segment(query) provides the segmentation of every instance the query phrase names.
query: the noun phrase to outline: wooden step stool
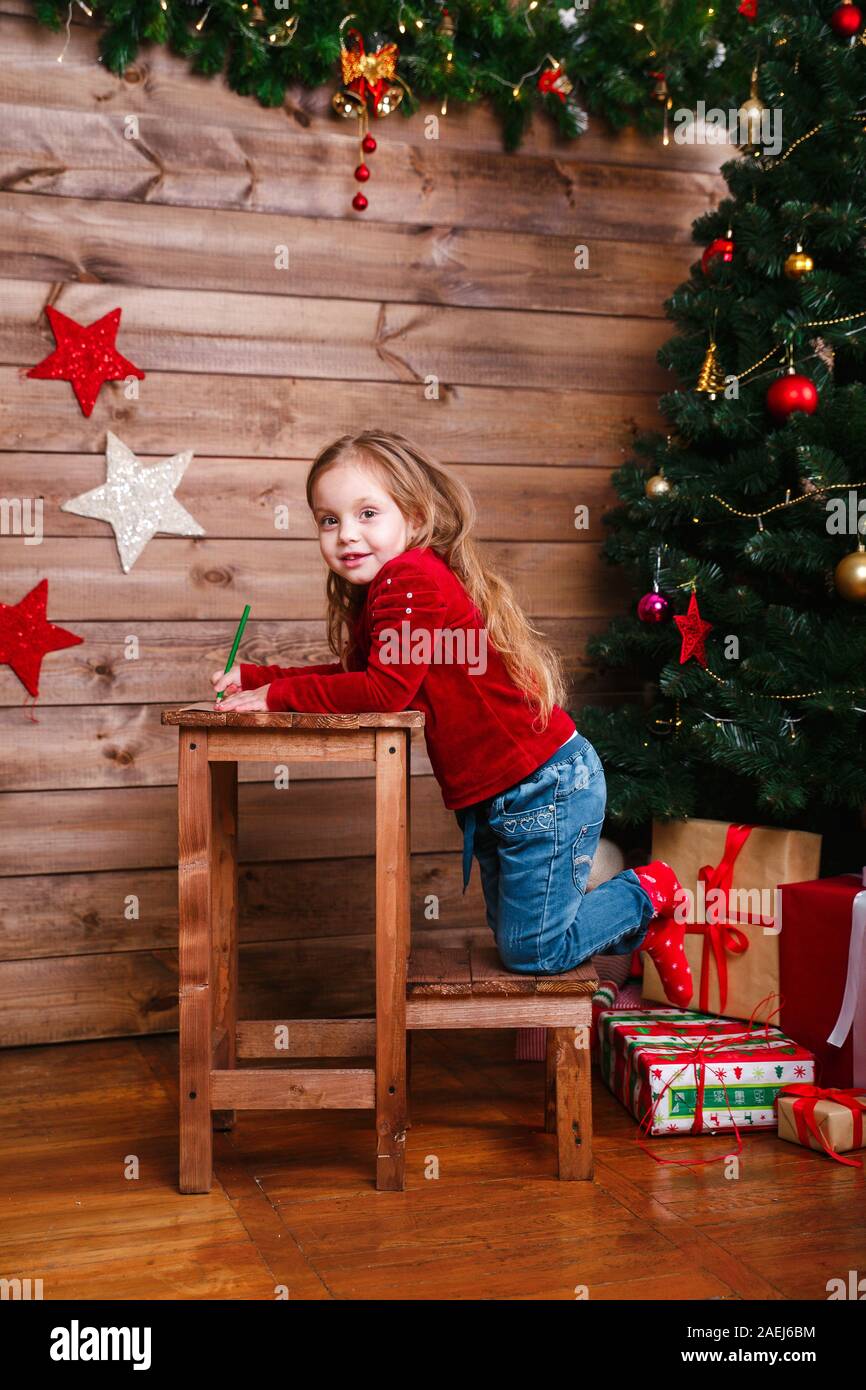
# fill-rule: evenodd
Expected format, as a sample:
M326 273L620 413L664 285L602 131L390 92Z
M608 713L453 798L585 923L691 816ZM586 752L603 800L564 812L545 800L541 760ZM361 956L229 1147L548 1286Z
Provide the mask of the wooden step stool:
M403 1191L405 1142L407 1128L405 998L409 942L410 750L412 729L425 723L421 711L343 715L178 709L162 712L162 723L179 727L179 918L180 1192L205 1193L212 1184L212 1129L231 1129L237 1109L375 1108L377 1142L376 1187L380 1190ZM375 767L376 861L375 874L376 1008L375 1019L284 1020L238 1020L237 853L237 761L285 763L317 761L371 761ZM376 1067L318 1068L237 1068L237 1058L374 1058Z
M590 1052L591 1000L599 985L591 960L558 975L528 975L504 970L495 947L471 947L462 949L417 948L410 953L407 984L406 1023L410 1045L412 1029L438 1029L547 1027L545 1129L557 1135L557 1176L564 1181L593 1178Z

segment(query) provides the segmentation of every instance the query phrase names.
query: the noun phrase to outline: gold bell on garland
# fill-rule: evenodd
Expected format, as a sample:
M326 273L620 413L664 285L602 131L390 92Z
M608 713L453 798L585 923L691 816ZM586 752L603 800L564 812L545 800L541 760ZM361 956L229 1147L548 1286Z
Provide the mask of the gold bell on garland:
M812 257L803 251L802 245L798 242L796 250L787 257L784 263L784 273L789 279L798 280L814 270L814 262Z
M717 345L713 339L710 344L700 371L695 389L696 392L707 393L710 400L714 400L717 394L724 390L725 382L725 375L717 359Z
M858 538L857 549L843 558L836 567L834 574L835 587L841 598L851 602L866 602L866 547L862 538Z

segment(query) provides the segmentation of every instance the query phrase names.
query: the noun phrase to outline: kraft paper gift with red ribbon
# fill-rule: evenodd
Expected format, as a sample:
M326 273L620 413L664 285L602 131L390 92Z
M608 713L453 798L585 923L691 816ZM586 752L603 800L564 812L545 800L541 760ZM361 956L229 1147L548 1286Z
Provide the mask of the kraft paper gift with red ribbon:
M805 882L784 883L780 894L782 929L779 938L782 1005L780 1024L817 1056L819 1082L823 1087L866 1087L866 871Z
M864 1147L864 1112L866 1108L866 1093L855 1088L824 1088L813 1085L802 1084L783 1087L775 1101L778 1119L778 1137L813 1149L822 1149L835 1160L848 1166L863 1167L862 1160L841 1158L842 1153Z
M740 1153L742 1146L740 1127L776 1129L773 1101L785 1085L814 1081L814 1057L777 1028L766 1023L756 1028L752 1019L748 1025L695 1011L671 1009L650 1009L643 1011L606 1011L599 1015L599 1065L607 1085L640 1122L637 1143L643 1133L653 1135L702 1134L732 1129ZM708 1158L657 1161L690 1164L716 1161L729 1155L730 1151ZM777 1011L769 1001L757 1001L770 1016Z
M679 919L686 921L685 949L695 988L690 1006L703 1012L739 1019L752 1019L756 1004L780 993L779 940L775 920L778 885L800 878L805 867L813 878L819 872L822 836L813 833L697 819L653 823L652 857L669 863L692 900L679 908ZM668 1002L659 975L647 953L642 951L644 966L643 995L648 999ZM763 1021L766 1013L755 1016Z

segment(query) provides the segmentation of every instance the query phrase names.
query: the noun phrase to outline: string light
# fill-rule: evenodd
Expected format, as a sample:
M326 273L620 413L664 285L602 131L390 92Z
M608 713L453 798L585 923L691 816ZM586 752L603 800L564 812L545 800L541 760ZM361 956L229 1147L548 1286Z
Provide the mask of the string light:
M200 32L203 28L206 21L210 13L212 6L208 6L208 8L194 26L196 30ZM242 6L242 8L246 8L246 6Z
M795 506L807 501L814 500L817 494L841 488L854 490L861 487L866 488L866 482L843 483L815 485L815 491L806 493L796 498L790 499L790 489L787 490L785 501L777 503L760 511L751 512L741 511L734 507L717 494L711 493L710 497L718 502L731 513L742 518L754 520L791 506Z
M72 0L69 0L66 22L66 40L62 49L56 60L59 64L63 63L64 56L69 46L71 38ZM93 12L83 0L76 0L79 6L88 17L92 17Z

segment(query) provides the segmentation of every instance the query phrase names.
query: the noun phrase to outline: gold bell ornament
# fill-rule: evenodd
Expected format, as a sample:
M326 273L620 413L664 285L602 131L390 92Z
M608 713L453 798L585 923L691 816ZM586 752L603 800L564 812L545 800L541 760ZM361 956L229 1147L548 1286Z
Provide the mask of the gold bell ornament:
M751 77L750 95L738 110L738 128L741 134L740 147L748 151L752 151L759 148L761 144L763 117L767 107L759 98L757 89L758 77L758 68L754 67Z
M363 157L377 149L377 142L368 129L369 112L380 118L390 115L403 99L404 91L411 93L409 88L395 70L400 51L396 43L378 41L374 51L366 51L363 37L357 29L349 28L346 42L341 41L341 64L343 88L332 96L332 107L342 118L360 120L360 159L353 176L361 184L369 180L370 170ZM369 201L359 189L352 201L353 208L358 212L366 210Z

